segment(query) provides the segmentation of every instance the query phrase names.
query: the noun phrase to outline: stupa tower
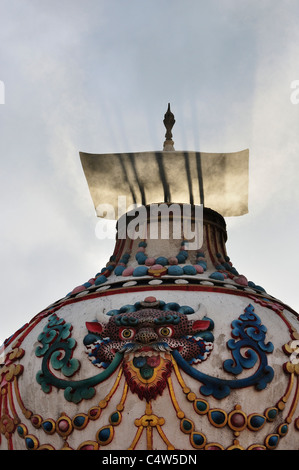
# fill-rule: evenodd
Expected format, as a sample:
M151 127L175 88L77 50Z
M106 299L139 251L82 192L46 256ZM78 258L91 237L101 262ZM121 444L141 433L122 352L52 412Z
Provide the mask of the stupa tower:
M250 280L233 265L226 251L227 231L224 217L242 215L248 211L248 150L233 153L211 154L193 151L175 151L172 130L175 120L169 106L164 118L166 133L163 151L120 154L79 154L98 217L114 217L125 204L131 209L122 213L118 220L115 248L106 265L97 273L41 312L4 343L2 354L4 360L0 367L0 449L137 450L246 450L299 449L299 354L298 314L262 288L257 280Z

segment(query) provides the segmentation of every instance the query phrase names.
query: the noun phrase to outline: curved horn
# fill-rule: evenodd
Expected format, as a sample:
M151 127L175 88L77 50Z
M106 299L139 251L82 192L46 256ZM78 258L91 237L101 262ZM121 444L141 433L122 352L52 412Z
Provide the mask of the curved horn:
M113 316L112 310L110 316L108 311L108 316L106 312L105 314L105 309L97 313L96 316L97 321L98 321L104 324L108 323L111 316Z
M192 314L188 315L188 317L189 319L194 321L196 320L200 320L204 317L206 317L207 311L206 312L206 307L202 304L200 304L198 310L196 311Z
M191 322L191 329L192 333L197 332L204 331L210 328L211 324L210 320L206 316L206 309L204 305L200 304L198 310L192 314L188 316L190 318Z

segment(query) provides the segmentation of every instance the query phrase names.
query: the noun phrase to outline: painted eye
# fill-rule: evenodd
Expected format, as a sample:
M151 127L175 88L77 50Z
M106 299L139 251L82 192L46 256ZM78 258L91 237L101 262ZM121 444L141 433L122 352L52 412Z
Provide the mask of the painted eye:
M173 333L173 329L170 327L165 326L158 329L158 334L163 337L171 337Z
M133 338L135 334L135 330L131 328L125 328L121 330L119 334L120 334L120 338L124 340L132 339Z

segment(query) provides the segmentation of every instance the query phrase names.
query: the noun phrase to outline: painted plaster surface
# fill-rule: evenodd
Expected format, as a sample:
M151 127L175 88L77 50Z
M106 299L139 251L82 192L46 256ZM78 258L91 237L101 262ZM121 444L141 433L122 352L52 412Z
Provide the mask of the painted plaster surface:
M298 355L299 348L298 315L290 308L264 291L262 287L248 280L234 269L225 251L224 230L206 222L203 248L188 254L184 240L159 251L156 246L147 254L147 240L117 242L115 254L102 272L41 312L5 343L4 361L0 368L0 449L84 449L88 450L135 449L231 450L236 448L245 450L299 449L299 378ZM169 275L170 266L203 268L192 274ZM134 269L143 266L150 268L156 265L162 266L142 276L134 276ZM134 267L130 275L115 274L117 266ZM137 253L145 253L144 264L139 264ZM172 264L168 261L180 253L184 256ZM156 263L157 257L164 254L167 262Z

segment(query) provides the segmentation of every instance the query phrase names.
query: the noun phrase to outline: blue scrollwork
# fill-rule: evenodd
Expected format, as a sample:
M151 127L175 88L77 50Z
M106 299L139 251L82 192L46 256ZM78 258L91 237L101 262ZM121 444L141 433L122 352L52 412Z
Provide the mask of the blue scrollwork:
M232 389L237 389L247 387L253 385L258 390L263 390L272 380L274 376L274 371L268 364L266 354L272 353L274 348L271 342L265 344L266 328L254 311L254 307L249 304L239 319L232 322L232 335L234 339L228 341L227 346L232 352L233 359L226 360L223 365L225 371L238 376L244 369L249 369L255 366L259 359L259 366L253 375L242 379L229 380L212 377L201 372L190 365L182 358L178 351L173 351L173 355L179 366L188 374L202 383L200 390L202 394L207 396L211 395L218 399L221 399L229 395ZM243 356L241 350L246 350Z
M245 369L250 369L254 367L254 373L244 378L228 380L210 376L201 372L183 358L177 349L170 351L178 365L189 375L201 383L200 392L206 396L212 395L217 399L221 399L229 395L233 389L238 389L253 386L258 390L263 390L272 380L274 376L274 371L268 364L267 355L273 352L273 343L265 343L267 330L254 310L253 306L249 304L240 317L232 322L232 338L227 343L227 347L231 352L232 358L224 361L223 368L225 372L238 376ZM52 386L63 390L66 400L78 403L83 399L91 399L95 393L95 386L104 381L114 373L123 360L124 350L117 351L111 363L107 363L103 372L91 377L81 380L69 380L80 368L80 362L72 357L76 342L71 336L72 326L56 316L56 314L52 314L49 318L46 326L38 338L41 344L36 349L36 356L43 358L41 368L37 374L36 379L45 393L50 393ZM53 374L51 369L59 370L68 380L57 377ZM203 335L211 333L203 331L199 339L203 340ZM120 311L114 311L113 314L119 315ZM127 311L133 306L125 306ZM168 310L166 304L163 309Z
M223 365L224 370L235 375L240 374L243 370L252 368L258 360L258 358L263 356L263 352L269 353L273 352L273 344L270 342L265 345L266 328L261 322L260 318L254 313L254 308L250 303L246 308L244 314L239 317L239 319L232 322L232 335L234 339L229 340L227 344L228 347L232 352L233 359L226 360ZM245 351L245 358L241 353L242 348L252 348Z

